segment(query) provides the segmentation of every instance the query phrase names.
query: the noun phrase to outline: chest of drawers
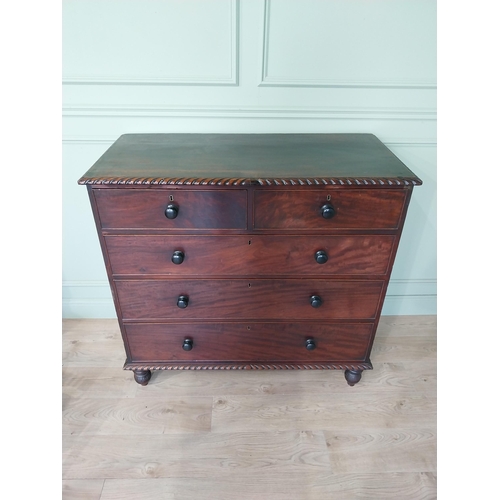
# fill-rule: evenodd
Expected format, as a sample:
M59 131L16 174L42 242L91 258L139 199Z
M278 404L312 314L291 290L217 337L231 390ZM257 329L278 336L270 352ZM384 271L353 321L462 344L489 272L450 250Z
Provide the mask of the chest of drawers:
M135 381L146 386L153 370L324 369L342 369L350 386L359 381L363 370L371 369L370 354L413 187L422 182L372 134L130 134L121 136L78 182L87 186L126 352L125 369L134 371Z

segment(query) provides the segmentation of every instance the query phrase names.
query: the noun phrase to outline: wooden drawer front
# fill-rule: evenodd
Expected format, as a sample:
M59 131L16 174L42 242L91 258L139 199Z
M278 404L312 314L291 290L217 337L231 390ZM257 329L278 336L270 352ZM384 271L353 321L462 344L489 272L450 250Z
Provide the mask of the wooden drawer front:
M160 324L127 324L126 333L130 349L132 362L191 361L253 361L257 360L266 362L279 361L295 361L304 363L326 361L364 361L373 329L373 324L348 324L264 323ZM183 350L184 339L192 340L192 349L188 351ZM315 345L315 350L308 350L305 343L311 338Z
M214 190L200 191L157 189L94 189L102 229L247 229L247 190ZM177 204L179 213L175 219L166 218L165 211L170 203Z
M383 286L383 281L338 281L316 280L248 280L116 280L116 286L124 320L143 319L141 320L242 319L248 318L271 319L311 319L315 320L338 319L371 319L375 318ZM177 307L179 296L188 296L188 306L184 308ZM311 307L311 296L320 296L322 301L321 307Z
M290 236L182 236L121 236L106 236L106 243L113 273L134 275L155 274L180 276L185 275L246 275L262 276L286 274L317 275L333 275L337 274L354 275L384 275L388 268L394 237L389 235L329 236L294 237ZM316 260L317 251L325 251L328 260L320 265ZM174 264L171 259L175 251L183 253L181 264Z
M328 192L315 190L291 191L255 191L254 224L255 229L293 229L297 230L320 229L396 229L399 223L406 195L405 191L390 189L346 189L342 190L330 190L331 200L327 201ZM327 203L332 204L335 213L333 217L329 219L324 218L321 209Z

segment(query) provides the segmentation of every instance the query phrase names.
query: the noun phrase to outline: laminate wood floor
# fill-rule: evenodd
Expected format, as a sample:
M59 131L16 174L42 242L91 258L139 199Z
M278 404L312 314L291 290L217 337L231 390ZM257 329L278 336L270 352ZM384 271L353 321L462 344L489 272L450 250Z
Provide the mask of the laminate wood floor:
M381 319L371 358L375 369L365 372L357 386L348 387L341 371L155 371L147 387L135 383L131 372L123 370L124 352L117 320L63 320L63 344L62 431L63 435L62 482L64 500L248 500L383 499L428 500L436 499L436 316L386 316Z

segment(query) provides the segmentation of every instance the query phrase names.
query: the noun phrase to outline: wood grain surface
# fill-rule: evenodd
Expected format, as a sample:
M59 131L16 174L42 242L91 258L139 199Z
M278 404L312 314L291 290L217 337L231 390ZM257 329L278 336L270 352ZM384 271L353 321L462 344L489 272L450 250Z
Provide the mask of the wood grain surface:
M275 191L257 190L254 194L254 228L259 229L287 229L302 230L311 228L332 230L341 229L364 229L368 230L387 229L396 229L401 217L405 200L408 192L404 190L379 189L375 190L357 189L351 189L337 192L333 191L330 202L335 211L335 215L330 219L326 219L321 216L321 208L327 201L327 194L321 190L314 190L297 193L293 191Z
M252 363L255 359L270 363L288 361L306 364L332 361L364 361L374 325L368 323L355 324L291 323L252 323L156 324L127 324L126 330L132 362L191 361L208 361L212 360L244 362ZM193 349L185 352L182 347L185 338L193 339ZM314 339L315 349L307 350L305 346L307 338Z
M178 191L142 189L123 190L113 189L95 189L94 193L97 203L101 225L103 229L123 229L132 228L137 230L158 229L246 229L247 223L247 190L227 191L192 191L188 190ZM169 220L165 215L165 210L172 201L178 208L178 217ZM231 206L231 210L226 209Z
M180 322L197 319L226 320L291 320L299 321L308 320L325 321L331 319L345 319L374 320L382 297L384 281L354 281L314 280L305 278L288 280L234 279L204 280L200 279L170 280L116 280L116 284L123 320L136 320L157 321L166 320ZM180 308L177 304L179 296L187 296L189 300L188 307ZM322 305L316 308L311 306L311 298L314 294L321 297Z
M130 500L140 498L160 500L241 500L381 499L436 500L436 317L382 317L372 352L373 370L363 373L363 383L349 388L341 371L308 371L154 372L148 386L142 387L135 382L130 372L123 371L123 345L116 320L63 320L62 453L63 500Z
M355 184L369 182L374 185L422 184L421 180L402 163L378 138L371 134L173 134L124 134L108 149L79 181L80 184L152 184L156 186L168 184L209 185L236 185L253 183L288 186L295 184L311 185L324 184Z
M351 275L385 275L388 269L391 253L396 238L392 235L346 235L340 236L320 235L315 237L268 235L199 236L167 235L154 236L146 235L107 235L105 239L113 275L145 275L184 276L247 276L250 269L253 276L304 275L302 276ZM315 258L315 253L321 250L329 256L327 262L319 265ZM174 264L171 257L175 251L183 251L184 257L182 264Z

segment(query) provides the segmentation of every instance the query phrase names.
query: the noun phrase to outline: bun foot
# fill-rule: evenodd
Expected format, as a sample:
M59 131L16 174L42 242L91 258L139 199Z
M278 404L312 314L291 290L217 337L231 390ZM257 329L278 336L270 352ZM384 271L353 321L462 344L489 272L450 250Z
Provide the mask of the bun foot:
M151 377L151 371L149 370L135 370L134 373L134 378L137 383L143 386L147 385Z
M360 381L362 374L362 370L345 370L345 377L347 382L349 386L353 386Z

